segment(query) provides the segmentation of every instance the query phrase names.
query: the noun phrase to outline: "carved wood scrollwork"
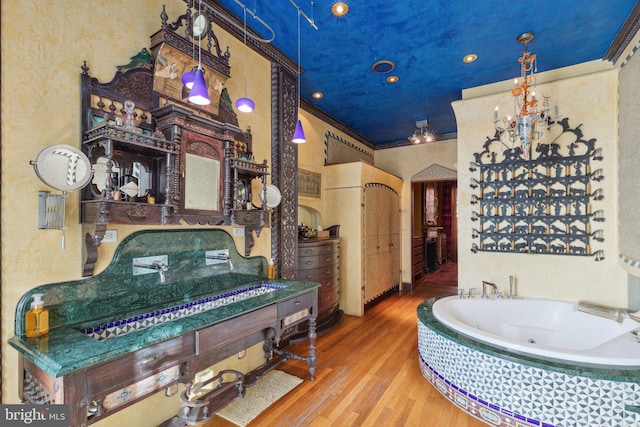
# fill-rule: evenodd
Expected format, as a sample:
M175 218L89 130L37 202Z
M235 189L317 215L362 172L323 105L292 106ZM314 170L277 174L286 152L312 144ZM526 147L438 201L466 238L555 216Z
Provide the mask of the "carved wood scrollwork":
M297 94L296 77L283 66L272 64L272 130L272 183L278 187L282 195L282 203L272 211L271 218L272 242L272 253L275 259L279 276L285 278L295 278L297 271L297 169L298 162L297 145L291 142L297 120Z

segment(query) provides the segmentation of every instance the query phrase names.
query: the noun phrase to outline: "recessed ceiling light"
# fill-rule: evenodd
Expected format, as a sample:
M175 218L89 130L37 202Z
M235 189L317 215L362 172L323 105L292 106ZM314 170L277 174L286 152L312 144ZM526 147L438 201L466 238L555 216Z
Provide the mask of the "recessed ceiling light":
M477 60L478 56L475 54L468 54L463 57L462 61L466 63L471 63Z
M385 74L391 72L395 68L395 64L391 61L387 60L381 60L374 63L371 68L373 72L380 74Z
M323 93L321 92L314 92L312 95L313 98L315 99L319 99L323 98Z
M388 77L387 76L386 81L389 83L394 83L398 81L399 79L399 77L395 75L393 75Z
M338 17L342 17L348 13L349 9L348 5L344 2L340 1L336 1L331 8L331 10L332 14Z

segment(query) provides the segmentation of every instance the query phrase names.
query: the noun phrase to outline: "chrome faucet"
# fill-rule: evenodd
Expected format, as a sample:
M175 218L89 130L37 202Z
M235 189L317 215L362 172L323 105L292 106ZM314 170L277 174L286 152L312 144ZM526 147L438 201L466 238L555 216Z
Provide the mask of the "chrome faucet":
M222 260L228 262L230 270L234 270L234 266L232 258L228 255L220 254L213 254L211 255L206 255L207 260L208 259L217 260Z
M150 264L134 264L133 267L143 268L152 270L156 270L159 274L160 278L160 283L165 283L165 272L170 268L163 262L158 260L153 262Z
M486 281L482 281L483 289L482 298L488 298L487 289L488 286L493 288L495 295L498 296L500 295L497 285L493 283Z

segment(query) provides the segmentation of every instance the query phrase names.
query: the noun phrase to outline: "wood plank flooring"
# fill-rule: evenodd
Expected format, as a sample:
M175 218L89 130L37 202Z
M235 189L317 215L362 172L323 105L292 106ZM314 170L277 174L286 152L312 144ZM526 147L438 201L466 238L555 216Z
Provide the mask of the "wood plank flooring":
M288 362L278 368L305 379L303 383L270 407L251 422L250 427L268 426L341 427L354 426L479 427L485 424L461 411L442 396L423 377L419 369L417 347L417 326L416 307L424 300L434 296L456 294L457 288L452 285L457 277L457 264L445 263L438 272L429 274L420 279L414 290L391 295L366 311L363 317L346 316L342 326L317 339L318 359L318 370L315 381L309 381L305 363L299 362ZM216 416L207 426L214 427L228 427L234 425ZM302 354L306 354L306 342L291 347Z

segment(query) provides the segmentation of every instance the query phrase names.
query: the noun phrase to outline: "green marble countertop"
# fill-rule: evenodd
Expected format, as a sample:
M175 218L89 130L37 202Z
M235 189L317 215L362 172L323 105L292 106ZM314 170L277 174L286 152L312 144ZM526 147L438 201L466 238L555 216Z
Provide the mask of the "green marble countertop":
M490 355L524 365L566 374L591 378L625 382L640 383L640 370L636 367L623 368L605 367L598 365L594 365L571 363L563 363L559 361L550 361L527 356L488 345L459 333L439 322L433 314L432 307L436 300L444 297L436 297L423 302L417 308L418 321L438 334L456 343ZM640 352L640 342L638 348Z
M82 328L88 326L86 321L78 324L63 325L52 329L47 335L37 338L28 338L17 335L9 339L9 344L35 364L54 377L59 377L104 361L180 336L241 315L271 304L279 302L317 287L319 283L279 279L272 281L263 280L245 284L249 286L262 283L284 287L281 289L186 317L181 318L116 337L100 341L81 332ZM149 311L167 307L172 304L166 302L155 307L148 307ZM133 313L122 312L119 318L126 318ZM190 299L202 298L207 295L201 293ZM96 320L94 324L99 324L101 320ZM111 316L104 320L112 320Z

